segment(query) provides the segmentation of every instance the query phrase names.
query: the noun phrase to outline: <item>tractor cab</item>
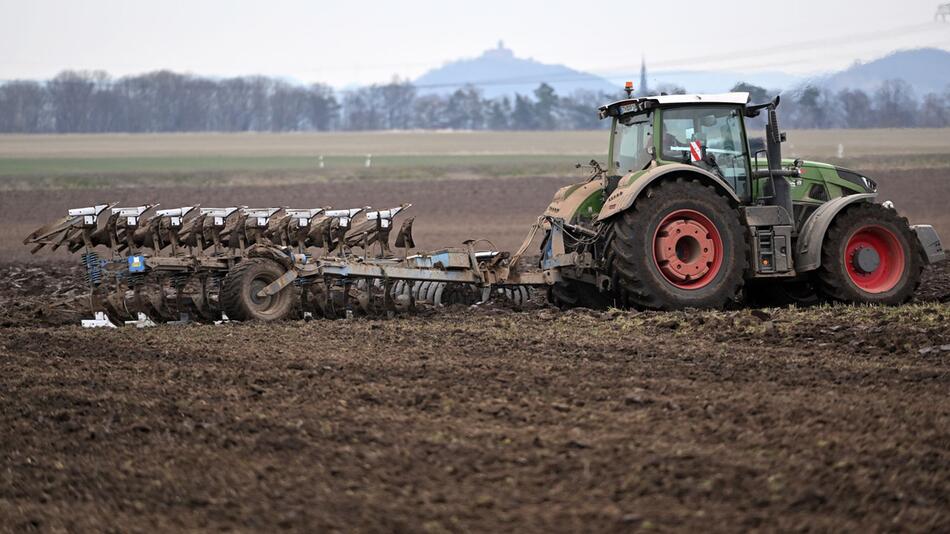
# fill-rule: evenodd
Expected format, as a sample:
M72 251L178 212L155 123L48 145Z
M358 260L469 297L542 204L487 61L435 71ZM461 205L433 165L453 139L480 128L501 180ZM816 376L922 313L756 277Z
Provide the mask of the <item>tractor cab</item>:
M612 118L607 170L607 182L613 185L634 180L650 169L658 166L674 164L693 166L718 176L741 199L751 203L755 189L753 185L754 155L750 152L744 119L747 115L748 98L748 93L731 93L720 95L671 95L623 100L600 108L601 118Z

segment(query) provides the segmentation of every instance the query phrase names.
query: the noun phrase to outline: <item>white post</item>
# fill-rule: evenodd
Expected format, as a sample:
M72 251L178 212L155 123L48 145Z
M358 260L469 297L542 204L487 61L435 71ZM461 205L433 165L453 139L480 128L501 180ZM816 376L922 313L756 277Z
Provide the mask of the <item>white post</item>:
M367 154L366 157L365 163L365 167L367 168L371 167L372 161L372 154Z
M844 157L844 145L840 143L839 143L837 151L837 158L841 159L842 158Z
M318 158L318 167L322 170L325 166L324 160L324 156L322 155L321 154Z

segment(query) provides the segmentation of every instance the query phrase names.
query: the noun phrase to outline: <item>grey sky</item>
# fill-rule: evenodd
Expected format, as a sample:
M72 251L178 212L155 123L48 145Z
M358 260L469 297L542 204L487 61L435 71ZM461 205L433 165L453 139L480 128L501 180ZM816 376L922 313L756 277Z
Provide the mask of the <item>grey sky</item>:
M414 77L449 60L475 56L501 39L519 56L600 73L636 72L642 53L655 68L762 70L782 70L809 73L843 67L858 59L872 59L894 49L927 46L950 48L950 25L932 22L938 0L800 0L781 2L742 0L654 2L595 0L547 1L481 0L476 2L422 0L380 1L223 0L161 1L105 0L0 0L0 79L47 78L64 69L103 69L116 76L164 68L207 75L262 74L284 76L307 82L323 81L337 86L388 80L394 75ZM782 44L811 43L804 49L777 50Z

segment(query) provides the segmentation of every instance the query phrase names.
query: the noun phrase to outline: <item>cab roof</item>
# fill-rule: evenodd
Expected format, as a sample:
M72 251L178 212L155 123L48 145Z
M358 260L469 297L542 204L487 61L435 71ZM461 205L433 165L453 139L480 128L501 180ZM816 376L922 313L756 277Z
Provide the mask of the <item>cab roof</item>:
M712 94L659 95L620 100L599 108L601 119L610 116L616 116L648 109L659 106L701 104L722 104L747 105L750 97L748 92L730 92L732 93Z

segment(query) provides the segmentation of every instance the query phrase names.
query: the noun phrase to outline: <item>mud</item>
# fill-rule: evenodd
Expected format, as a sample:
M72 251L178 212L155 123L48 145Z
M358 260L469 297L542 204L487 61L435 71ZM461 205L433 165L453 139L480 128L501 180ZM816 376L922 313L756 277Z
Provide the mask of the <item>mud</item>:
M0 278L0 531L176 531L189 530L396 531L516 531L749 530L948 531L950 523L950 264L927 270L915 304L893 308L833 306L674 313L560 311L538 304L519 311L497 306L449 309L423 317L103 330L79 329L85 284L75 258L49 257L9 264L9 253ZM419 197L392 184L332 189L343 197L376 191L379 202L416 201L423 245L457 243L474 229L512 249L559 184L558 180L519 181L513 189L453 182ZM2 196L5 238L0 251L12 250L19 225L28 231L68 206L101 198L104 192L55 193L49 214L30 211L42 201L28 192ZM917 223L946 214L920 191L929 181L943 199L937 177L893 176L918 188L887 195ZM229 201L248 197L277 202L287 191L249 188L230 192ZM447 202L461 194L481 202L453 212ZM215 191L154 192L181 201ZM108 194L146 199L141 190ZM307 198L325 198L316 184ZM10 213L20 214L28 223L11 223Z
M928 272L918 304L895 308L827 307L710 312L654 313L460 308L422 318L100 330L55 326L71 322L71 316L39 311L41 298L73 296L83 285L78 272L64 267L39 277L25 266L6 266L0 277L4 328L0 329L0 521L7 530L111 530L256 529L398 531L516 530L520 531L739 530L946 530L950 525L950 340L947 268Z

